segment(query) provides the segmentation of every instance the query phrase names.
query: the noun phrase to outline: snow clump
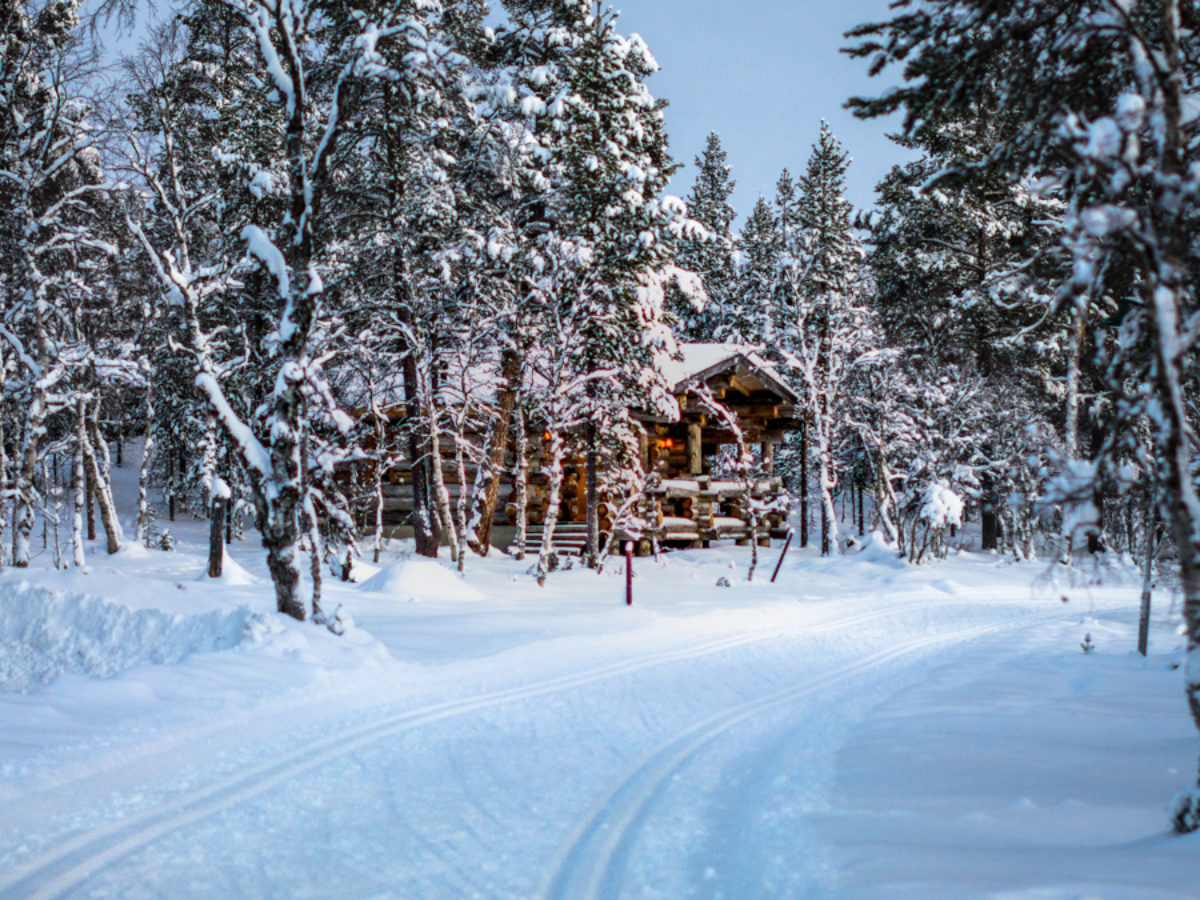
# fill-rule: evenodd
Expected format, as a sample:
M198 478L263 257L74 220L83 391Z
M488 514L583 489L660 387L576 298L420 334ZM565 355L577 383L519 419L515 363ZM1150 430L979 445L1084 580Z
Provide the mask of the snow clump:
M484 595L473 587L458 579L456 575L436 562L425 560L408 560L385 568L361 584L363 590L387 595L402 601L474 601L483 599Z

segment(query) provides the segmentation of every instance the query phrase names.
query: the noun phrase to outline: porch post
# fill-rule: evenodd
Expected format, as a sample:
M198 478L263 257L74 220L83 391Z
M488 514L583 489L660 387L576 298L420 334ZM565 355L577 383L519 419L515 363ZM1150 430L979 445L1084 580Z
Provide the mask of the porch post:
M764 470L768 477L773 477L774 473L774 450L775 444L770 441L763 441L761 444L761 454Z
M701 475L702 469L701 426L697 423L689 423L687 427L687 448L689 473L693 475Z

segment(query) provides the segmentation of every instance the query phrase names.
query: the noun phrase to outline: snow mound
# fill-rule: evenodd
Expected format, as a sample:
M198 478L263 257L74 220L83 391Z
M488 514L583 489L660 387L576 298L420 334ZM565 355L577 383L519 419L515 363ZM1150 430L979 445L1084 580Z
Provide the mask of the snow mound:
M222 574L217 578L208 578L207 568L194 579L199 582L232 586L246 586L258 583L258 579L232 558L229 554L225 553L222 563Z
M351 568L349 580L355 584L366 582L380 573L382 567L367 562L361 559L352 559Z
M246 607L180 615L160 609L135 609L91 595L54 591L24 582L0 584L0 692L33 692L48 685L61 673L68 672L106 679L134 666L150 663L167 664L179 662L193 653L229 649L243 640L251 613Z
M472 601L484 599L481 592L460 580L455 574L436 562L428 560L407 560L385 568L361 584L362 590L388 595L394 598L407 601Z
M881 531L875 529L864 539L862 548L856 556L860 560L883 564L899 569L907 569L907 563L901 558L897 547L888 541Z

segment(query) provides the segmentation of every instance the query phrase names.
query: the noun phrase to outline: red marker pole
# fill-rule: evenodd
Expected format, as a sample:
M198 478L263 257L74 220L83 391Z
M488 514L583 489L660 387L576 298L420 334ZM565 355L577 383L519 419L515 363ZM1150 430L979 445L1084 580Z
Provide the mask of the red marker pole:
M786 541L778 561L771 578L771 583L774 583L778 574L793 537L794 531L793 529L789 529Z
M627 541L625 545L626 575L626 605L631 607L633 599L633 552L634 546L632 541Z

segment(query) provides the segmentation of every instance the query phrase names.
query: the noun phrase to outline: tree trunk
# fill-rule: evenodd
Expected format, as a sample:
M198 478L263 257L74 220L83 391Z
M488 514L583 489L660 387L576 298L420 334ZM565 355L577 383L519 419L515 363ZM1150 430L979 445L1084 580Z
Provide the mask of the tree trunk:
M1143 568L1143 580L1140 607L1138 638L1138 651L1144 658L1148 654L1148 639L1151 616L1153 563L1156 547L1154 519L1155 494L1153 488L1148 492L1144 519L1145 537L1145 552Z
M153 429L155 412L152 390L152 385L148 382L147 387L143 456L139 470L136 531L136 542L142 545L146 540L150 517L148 497L149 483L154 447L154 433Z
M416 362L410 350L403 363L406 413L406 438L413 483L413 506L412 519L417 555L435 559L438 555L439 537L432 513L429 474L430 455L425 432L418 391Z
M515 496L516 516L515 558L524 560L528 523L528 437L523 409L519 408L515 411L514 421L516 452Z
M219 492L214 492L210 510L209 549L208 578L220 578L223 571L223 561L225 549L224 537L225 499Z
M836 485L836 478L833 471L833 462L829 436L823 433L823 429L818 429L818 455L822 508L821 555L827 556L834 552L838 539L838 530L833 490Z
M310 550L309 563L311 582L311 613L314 623L329 625L322 608L322 568L325 546L311 485L311 478L308 461L311 457L310 440L310 431L306 426L300 439L300 480L302 491L302 497L300 523L302 531L307 535L307 542Z
M864 488L861 482L857 488L857 503L858 525L858 535L862 538L865 534L865 517Z
M980 506L981 536L981 551L995 551L999 548L1000 530L999 518L995 506L995 494L991 477L985 476L982 480L982 488Z
M467 511L469 500L466 488L467 478L465 452L464 448L466 441L465 418L457 424L455 439L455 458L456 474L459 484L459 495L456 505L458 545L458 570L461 575L465 570L465 561L469 546L469 530L467 518Z
M594 421L589 421L586 427L586 463L585 467L586 477L586 563L589 568L595 569L599 561L599 508L598 485L598 436Z
M96 517L95 513L96 501L95 493L96 489L92 466L88 463L85 474L86 508L86 532L88 542L96 540ZM89 461L90 454L85 454L85 461Z
M445 482L437 423L434 417L432 402L429 408L428 422L430 441L430 468L433 475L434 496L436 503L436 513L442 532L446 535L452 561L458 561L458 543L448 491Z
M29 566L31 555L30 547L35 515L34 506L37 496L34 484L38 455L39 439L43 432L46 413L46 403L44 395L35 385L32 389L34 394L26 411L23 440L15 488L16 500L13 513L13 566L22 568Z
M84 543L83 519L86 502L85 447L86 439L83 402L81 400L77 405L76 428L73 473L73 503L72 536L73 561L75 566L83 567L86 562Z
M499 394L497 415L492 424L492 433L489 443L489 453L485 458L487 473L486 489L475 511L478 523L475 533L471 538L471 549L485 557L491 550L491 535L508 446L508 438L520 384L520 358L516 350L509 348L503 352L501 370L505 386Z
M87 429L85 424L82 448L85 463L87 467L87 479L90 489L88 496L88 518L89 540L94 540L93 502L98 505L106 537L106 550L109 555L119 552L122 533L112 497L97 457L98 453L86 433Z
M100 427L99 420L100 405L98 401L94 404L86 425L89 439L88 448L91 461L93 489L100 508L101 520L105 530L109 554L115 553L124 537L112 492L111 469L109 463L108 446Z
M553 549L553 535L558 518L561 499L561 489L563 481L563 462L564 448L562 436L557 432L551 432L551 453L548 504L543 529L542 542L536 572L539 586L544 587L549 570L549 562Z
M379 565L383 543L383 513L384 509L383 480L383 444L385 437L385 429L381 415L377 420L377 458L373 467L372 483L373 491L373 514L374 526L373 545L373 562Z
M809 539L809 467L808 428L807 421L801 423L800 458L800 547L807 547Z
M303 622L308 617L308 610L302 591L302 573L299 552L301 537L301 505L305 487L302 482L300 440L304 418L303 365L286 365L277 382L271 417L269 456L271 468L271 489L257 491L261 509L259 526L276 597L277 611Z

